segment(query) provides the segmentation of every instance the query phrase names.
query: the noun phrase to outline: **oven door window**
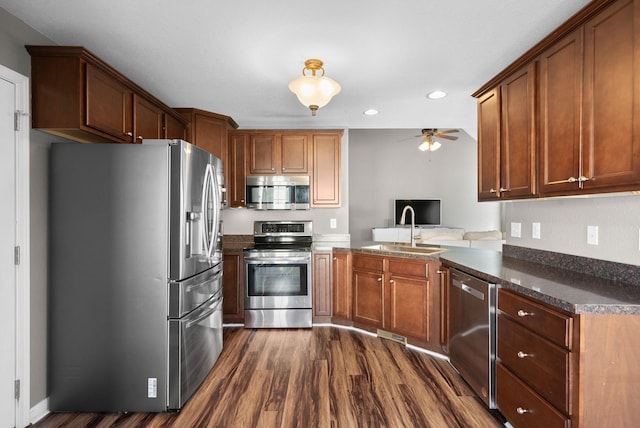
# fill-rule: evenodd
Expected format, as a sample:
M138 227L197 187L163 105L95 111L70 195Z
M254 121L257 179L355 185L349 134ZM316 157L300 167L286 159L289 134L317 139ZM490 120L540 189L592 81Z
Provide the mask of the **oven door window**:
M248 295L253 297L268 296L306 296L308 293L307 273L308 266L305 264L247 264L248 274Z

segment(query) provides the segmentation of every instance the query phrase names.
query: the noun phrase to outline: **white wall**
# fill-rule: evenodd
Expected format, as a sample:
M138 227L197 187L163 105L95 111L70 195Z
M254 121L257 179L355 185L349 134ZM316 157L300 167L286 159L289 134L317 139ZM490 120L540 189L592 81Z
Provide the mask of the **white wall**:
M612 194L588 197L554 198L539 200L504 202L504 226L507 231L507 243L509 244L628 264L640 265L639 233L640 229L640 196L627 194L621 195ZM587 227L590 225L598 226L599 245L587 245ZM510 237L510 222L520 222L522 230L521 238ZM541 239L531 239L532 222L541 222Z
M498 203L477 203L477 142L464 131L458 133L459 140L443 142L441 148L434 152L421 152L417 148L420 141L419 130L403 129L350 129L350 185L349 228L352 242L371 240L371 228L393 226L393 200L401 198L412 199L424 199L437 198L442 199L442 226L458 227L473 231L500 229L500 207Z
M313 220L313 234L349 234L349 228L349 161L350 131L345 129L341 142L341 164L342 172L341 191L342 203L340 208L313 208L307 211L259 211L240 208L228 208L223 211L224 234L253 234L253 222L257 220ZM336 219L337 226L334 230L329 227L332 217Z

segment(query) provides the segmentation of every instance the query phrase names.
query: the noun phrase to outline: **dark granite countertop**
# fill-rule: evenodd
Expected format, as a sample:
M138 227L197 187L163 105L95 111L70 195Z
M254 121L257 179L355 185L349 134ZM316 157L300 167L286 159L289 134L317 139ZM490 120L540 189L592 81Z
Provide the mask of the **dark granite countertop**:
M539 300L566 311L577 314L625 314L640 315L640 284L602 277L538 262L541 258L539 250L535 250L536 261L525 260L524 249L520 248L513 251L507 245L505 253L488 250L453 247L441 247L447 251L431 255L422 255L408 254L407 257L439 260L449 266L457 268L482 279L495 283L500 287L512 290ZM398 253L387 253L376 250L364 249L359 246L352 246L351 250L363 253L379 254L398 257ZM557 257L557 253L549 253L551 259L560 259L564 266L572 266L567 262L566 257L584 259L573 256ZM630 277L640 274L640 267L623 265L624 269L633 271ZM608 270L616 271L617 265ZM511 254L516 255L523 258L514 258ZM607 270L607 264L601 270Z

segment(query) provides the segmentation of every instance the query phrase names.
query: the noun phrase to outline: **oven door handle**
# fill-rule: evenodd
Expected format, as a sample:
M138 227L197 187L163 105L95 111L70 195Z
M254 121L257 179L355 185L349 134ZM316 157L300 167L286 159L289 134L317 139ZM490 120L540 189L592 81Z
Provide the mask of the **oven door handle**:
M286 263L305 262L309 262L311 257L297 257L277 258L273 258L267 257L263 258L245 257L245 262L250 263Z

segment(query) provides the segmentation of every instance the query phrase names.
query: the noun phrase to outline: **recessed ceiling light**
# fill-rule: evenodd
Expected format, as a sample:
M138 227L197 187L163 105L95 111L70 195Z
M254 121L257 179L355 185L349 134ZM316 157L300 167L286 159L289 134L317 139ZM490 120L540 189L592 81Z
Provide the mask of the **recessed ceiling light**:
M434 100L436 99L440 99L446 97L447 93L441 90L435 90L427 94L427 98Z
M377 110L372 108L363 112L363 114L371 116L374 115L376 115L380 112Z

